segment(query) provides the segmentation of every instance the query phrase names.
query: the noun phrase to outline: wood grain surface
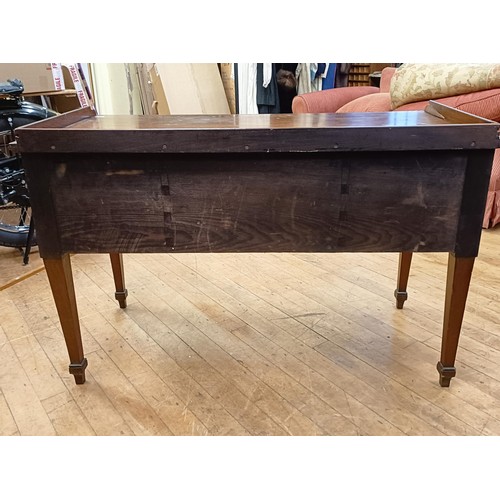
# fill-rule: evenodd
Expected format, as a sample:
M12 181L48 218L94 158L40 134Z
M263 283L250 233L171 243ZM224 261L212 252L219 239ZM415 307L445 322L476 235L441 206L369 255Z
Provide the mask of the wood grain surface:
M359 151L420 150L424 149L441 150L453 148L480 149L498 147L500 140L498 136L498 124L481 118L465 114L462 122L454 114L450 120L423 111L376 113L238 115L195 115L95 116L83 109L73 114L69 113L20 128L16 132L21 154L34 153L110 153L227 153Z
M415 153L410 155L394 152L392 154L360 153L354 158L346 154L325 155L184 155L135 157L128 155L84 155L69 159L61 156L56 164L50 161L29 170L29 182L41 188L33 192L33 205L43 215L38 218L42 255L54 255L60 252L231 252L296 251L328 252L343 251L453 251L458 224L461 188L465 174L465 157L459 153Z

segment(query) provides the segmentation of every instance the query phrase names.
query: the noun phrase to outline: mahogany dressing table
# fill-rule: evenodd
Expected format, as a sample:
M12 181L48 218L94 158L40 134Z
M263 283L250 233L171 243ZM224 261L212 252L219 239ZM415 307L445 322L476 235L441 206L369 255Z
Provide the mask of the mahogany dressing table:
M431 102L426 111L378 113L274 115L97 116L92 108L84 108L17 129L17 137L30 192L40 254L43 258L70 357L69 369L77 384L85 382L86 360L82 343L71 269L70 253L110 253L118 304L125 308L127 297L121 253L136 252L400 252L396 292L396 307L403 308L412 252L449 252L441 354L438 366L440 386L448 386L455 373L454 364L473 264L479 248L482 220L494 149L500 147L499 124Z

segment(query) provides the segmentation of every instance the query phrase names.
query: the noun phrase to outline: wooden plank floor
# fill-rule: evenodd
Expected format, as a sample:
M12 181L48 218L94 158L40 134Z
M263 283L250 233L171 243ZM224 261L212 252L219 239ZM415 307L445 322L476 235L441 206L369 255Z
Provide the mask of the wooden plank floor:
M119 309L115 301L110 266L106 255L78 255L72 258L84 346L89 363L86 385L77 386L68 371L68 357L44 270L0 291L0 435L500 435L500 228L484 231L480 253L474 271L457 359L457 375L448 389L439 387L435 365L439 357L446 265L446 254L415 254L409 284L409 298L402 311L395 308L393 294L397 265L397 254L352 254L124 255L129 304L126 310Z
M39 255L38 248L34 247L30 254L27 266L22 264L23 259L23 255L18 249L0 246L0 291L10 287L19 282L22 281L43 270L43 262Z

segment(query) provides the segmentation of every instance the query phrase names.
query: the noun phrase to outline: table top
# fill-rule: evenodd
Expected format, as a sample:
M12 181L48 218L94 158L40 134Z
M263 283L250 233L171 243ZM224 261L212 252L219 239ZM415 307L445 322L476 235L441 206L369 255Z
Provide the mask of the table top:
M20 128L16 130L21 153L162 153L312 152L447 149L488 149L500 147L499 124L432 102L425 111L415 111L376 113L220 115L108 115L98 116L92 108L85 108L67 113Z

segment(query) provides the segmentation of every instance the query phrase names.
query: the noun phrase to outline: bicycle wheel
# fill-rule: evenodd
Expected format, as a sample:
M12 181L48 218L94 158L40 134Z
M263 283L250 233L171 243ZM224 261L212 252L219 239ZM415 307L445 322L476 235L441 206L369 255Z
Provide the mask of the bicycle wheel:
M0 207L0 246L13 247L22 249L27 246L30 227L31 217L31 207L25 207L13 204L8 204ZM31 246L36 246L36 234L33 234L31 241Z
M56 112L39 105L25 101L21 101L14 104L10 103L5 104L0 111L0 135L3 140L0 143L0 246L20 248L21 252L24 247L24 264L28 263L30 248L37 245L36 234L32 221L29 195L20 158L10 150L10 145L14 139L13 132L15 128L32 123L57 114Z

